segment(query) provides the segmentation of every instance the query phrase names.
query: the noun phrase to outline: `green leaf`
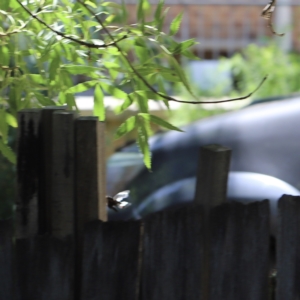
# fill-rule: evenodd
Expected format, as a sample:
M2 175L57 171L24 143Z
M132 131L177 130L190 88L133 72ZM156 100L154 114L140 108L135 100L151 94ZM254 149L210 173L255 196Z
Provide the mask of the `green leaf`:
M7 124L12 127L16 128L18 126L16 118L11 114L6 112L6 115L5 116Z
M34 83L39 84L45 84L45 79L39 74L29 74L25 76L28 78L26 79L28 79Z
M67 71L67 72L75 75L80 74L89 74L91 73L99 70L99 68L91 66L77 65L65 65L60 68Z
M114 7L112 8L122 9L122 5L118 4L119 3L109 2L104 2L100 4L102 5L100 6L107 7Z
M16 156L14 152L12 150L8 145L4 143L4 142L0 137L0 151L3 155L3 156L7 158L11 163L16 164Z
M69 93L73 94L83 92L92 88L100 81L94 80L90 80L92 81L88 81L81 83L80 83L66 90L65 93Z
M170 64L175 70L180 79L187 90L196 100L197 98L192 91L192 90L184 73L184 72L179 64L175 58L171 56L169 56L168 59L170 63Z
M1 109L0 112L0 135L2 136L2 140L5 142L7 141L8 127L8 125L6 119L6 113L4 109Z
M100 122L105 120L105 112L104 99L104 95L102 90L99 84L97 84L95 88L94 95L94 107L93 111L94 115L98 117Z
M151 168L151 155L148 142L148 134L147 129L144 122L142 121L139 122L138 131L138 137L137 142L140 149L143 155L143 160L146 167L150 170Z
M137 101L139 108L139 110L143 113L148 113L148 97L145 96L145 95L137 93L134 93L136 97L135 97Z
M63 105L66 104L67 101L65 92L61 91L59 94L58 99L58 103L59 105Z
M50 80L54 80L57 74L57 69L59 68L61 60L60 56L56 55L55 54L54 58L52 58L49 68L49 78Z
M149 90L147 91L143 90L139 90L134 92L132 92L139 95L145 99L149 100L152 99L150 100L155 100L160 98L158 94L154 92Z
M48 97L44 96L44 95L38 92L33 92L39 103L43 106L51 106L56 105L54 101Z
M172 22L171 22L169 35L173 36L174 35L179 31L177 30L179 30L183 15L183 12L182 12L178 14Z
M194 54L189 50L185 50L181 52L181 54L188 58L192 60L200 60L200 58Z
M115 97L115 98L122 99L126 99L127 97L127 93L124 92L116 87L103 82L101 82L101 87L109 94Z
M88 5L96 9L97 7L97 5L91 1L85 1L84 4L87 5Z
M154 123L165 128L170 129L168 130L173 130L183 132L182 130L175 126L162 119L161 118L154 115L149 114L148 117L149 115L149 120ZM143 118L145 114L140 113L139 115L143 116Z
M122 105L119 106L114 109L114 111L117 115L118 114L122 112L130 106L133 102L133 100L131 96L129 95L128 95Z
M70 110L75 109L78 111L78 108L76 103L74 94L67 93L66 96L66 102L68 106L68 107Z
M176 46L174 50L170 50L174 53L172 54L180 54L189 48L197 44L198 44L194 39L190 39L185 41L184 41L180 43Z
M164 81L165 81L163 77L164 76L158 76L157 78L157 82L159 89L159 90L161 93L166 95L167 94L164 86ZM162 100L169 111L170 108L169 103L169 101L168 100L163 98Z
M159 24L161 21L162 15L162 11L164 4L164 0L160 0L156 8L154 15L155 20L156 24Z
M133 117L130 117L124 122L120 125L115 134L115 137L116 139L121 137L127 133L128 133L134 129L136 125L136 116L131 116Z

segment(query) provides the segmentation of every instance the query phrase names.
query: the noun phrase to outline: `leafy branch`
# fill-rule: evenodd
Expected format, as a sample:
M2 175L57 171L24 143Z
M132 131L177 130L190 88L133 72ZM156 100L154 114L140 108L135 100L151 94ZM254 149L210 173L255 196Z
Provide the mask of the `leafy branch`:
M128 64L137 77L144 83L147 88L157 95L166 100L175 102L179 103L194 104L207 104L222 103L235 101L242 100L246 99L253 95L261 86L265 81L267 78L267 76L264 77L256 89L250 93L248 95L231 99L212 101L211 102L207 101L187 101L179 100L173 97L169 96L157 91L152 85L150 85L148 81L138 72L130 61L128 57L124 53L121 48L118 44L118 41L115 41L114 38L106 27L102 21L85 3L80 0L78 0L79 3L87 9L90 13L98 22L102 27L112 41L114 45L126 60Z
M157 6L152 21L146 21L147 10L151 8L148 0L139 0L137 12L138 23L127 25L121 24L125 19L127 14L125 5L103 1L97 6L97 1L76 0L72 1L63 0L59 1L45 0L41 8L35 0L26 3L21 0L14 0L7 5L3 2L0 3L0 11L6 10L6 18L12 25L8 31L0 49L0 78L1 104L0 109L14 118L19 110L28 107L67 104L70 109L76 107L75 94L94 88L94 113L102 122L105 118L104 94L109 94L118 99L123 99L123 103L115 109L116 114L126 111L133 103L138 106L138 112L133 118L129 118L122 124L117 132L117 138L133 130L137 130L137 142L144 156L145 165L150 168L152 163L147 139L152 135L150 124L154 123L162 127L173 130L180 130L162 119L151 115L148 106L148 99L161 100L169 109L169 102L196 104L222 103L246 99L256 92L266 80L266 75L252 92L242 97L208 102L197 100L182 69L175 56L180 55L195 59L194 55L189 49L197 43L192 39L178 43L174 38L180 27L182 12L173 19L167 34L162 31L167 10L163 9L164 1L160 0ZM183 101L170 96L166 90L166 83L181 83L196 101ZM0 137L6 146L7 134L7 125L0 126ZM84 75L88 80L74 85L73 76ZM16 28L16 24L22 24L21 28ZM97 38L101 29L101 40ZM105 20L101 17L105 14Z
M85 46L92 49L107 48L107 47L116 46L116 43L121 41L127 38L127 36L125 35L119 39L108 44L103 43L105 44L100 45L91 43L81 40L80 40L69 35L67 35L59 31L54 29L41 19L35 14L33 14L25 5L24 6L20 0L16 0L19 4L32 18L36 20L45 27L54 33L64 38L65 39L72 41L82 46Z

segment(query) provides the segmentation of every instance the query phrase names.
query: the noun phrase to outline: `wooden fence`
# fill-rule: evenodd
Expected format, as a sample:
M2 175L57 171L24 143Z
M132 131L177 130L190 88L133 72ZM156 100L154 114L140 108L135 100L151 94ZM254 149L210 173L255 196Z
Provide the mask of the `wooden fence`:
M74 113L65 111L61 108L47 108L40 110L24 110L19 115L18 158L18 196L14 221L0 221L0 300L16 300L105 300L156 300L160 299L181 300L241 300L263 300L267 299L288 300L300 299L300 202L298 197L284 196L279 201L277 244L277 258L276 295L274 296L274 284L270 285L269 216L268 200L247 205L236 203L225 203L226 187L230 154L228 149L214 145L202 148L200 152L200 162L195 203L154 214L141 221L115 222L106 222L105 176L104 167L104 125L95 118L77 118Z

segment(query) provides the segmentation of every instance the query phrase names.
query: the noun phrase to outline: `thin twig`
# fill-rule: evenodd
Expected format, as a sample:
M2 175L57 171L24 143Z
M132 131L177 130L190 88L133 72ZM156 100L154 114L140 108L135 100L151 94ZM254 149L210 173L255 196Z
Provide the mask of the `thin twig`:
M19 1L21 0L17 0L17 1L22 8L34 19L36 20L45 27L47 28L54 33L64 38L72 41L80 45L85 46L92 49L92 48L97 49L102 48L106 48L112 46L116 46L116 44L115 43L125 39L128 37L126 35L122 37L116 41L115 42L113 38L113 42L108 44L98 45L91 43L86 42L81 40L79 40L54 29L41 19L34 14L25 6Z
M239 100L243 100L248 98L260 88L267 78L267 76L265 76L256 89L249 94L245 96L231 99L214 101L208 102L210 101L187 101L179 100L167 95L165 95L159 92L149 84L147 80L139 73L131 63L128 57L124 54L122 50L116 41L114 41L114 37L112 35L106 27L101 19L84 3L80 0L78 0L79 3L87 9L90 13L97 21L109 37L114 43L114 45L127 62L132 70L140 80L144 83L147 88L162 98L169 101L172 101L180 103L195 104L207 104L222 103L235 101Z

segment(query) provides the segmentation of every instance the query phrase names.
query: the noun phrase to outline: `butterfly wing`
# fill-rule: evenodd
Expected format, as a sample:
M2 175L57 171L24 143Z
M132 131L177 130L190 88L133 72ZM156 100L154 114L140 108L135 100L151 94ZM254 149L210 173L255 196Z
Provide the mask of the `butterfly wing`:
M131 203L124 201L122 203L121 201L118 205L118 208L123 209L131 205Z
M117 194L113 197L113 199L119 202L121 202L128 197L130 192L129 190L124 190L126 191L123 191Z
M267 5L266 5L261 14L261 15L267 19L271 18L271 16L275 9L275 3L276 1L274 0L272 1Z

